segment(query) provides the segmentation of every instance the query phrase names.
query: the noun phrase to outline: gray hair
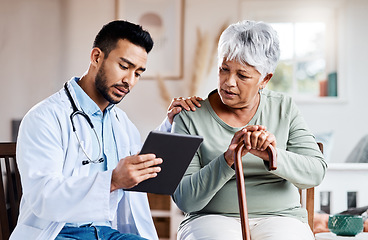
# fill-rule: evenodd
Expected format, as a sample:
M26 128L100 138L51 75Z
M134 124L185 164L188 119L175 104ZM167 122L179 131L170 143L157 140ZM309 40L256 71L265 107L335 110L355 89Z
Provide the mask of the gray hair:
M235 60L241 63L250 65L256 68L256 69L261 75L260 81L269 73L273 73L275 70L280 56L279 41L277 33L270 25L263 22L258 22L245 20L240 22L232 24L221 34L218 46L218 61L219 67L222 63L224 57L225 58L230 61Z

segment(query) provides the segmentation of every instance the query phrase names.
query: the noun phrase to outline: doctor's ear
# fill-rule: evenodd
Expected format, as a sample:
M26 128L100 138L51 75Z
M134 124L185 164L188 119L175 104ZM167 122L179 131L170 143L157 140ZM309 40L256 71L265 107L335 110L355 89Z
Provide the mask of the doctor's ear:
M103 52L98 48L93 48L91 52L91 59L90 59L92 64L98 64L98 63L104 56Z

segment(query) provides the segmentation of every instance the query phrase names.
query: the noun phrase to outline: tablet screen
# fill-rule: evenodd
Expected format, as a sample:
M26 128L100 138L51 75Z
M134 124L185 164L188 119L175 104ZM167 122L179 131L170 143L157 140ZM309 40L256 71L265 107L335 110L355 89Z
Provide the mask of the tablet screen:
M163 163L159 165L161 170L156 177L145 180L134 187L126 190L160 194L172 195L177 187L193 157L203 140L201 136L179 134L155 131L151 131L145 141L141 150L140 154L153 153L158 157L163 159Z

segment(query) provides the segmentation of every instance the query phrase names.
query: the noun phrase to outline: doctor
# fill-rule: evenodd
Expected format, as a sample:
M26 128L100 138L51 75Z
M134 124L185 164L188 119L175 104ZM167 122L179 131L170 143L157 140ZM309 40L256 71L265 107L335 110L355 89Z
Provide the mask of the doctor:
M17 141L17 159L22 181L23 192L18 223L10 238L11 240L40 239L45 240L58 239L158 239L152 220L146 194L121 190L133 187L142 181L156 176L160 171L160 167L152 167L164 161L153 154L136 155L142 145L139 132L123 111L115 107L130 91L138 81L141 75L145 71L147 56L153 46L153 42L149 34L139 26L125 21L114 21L105 25L96 36L90 56L90 64L86 73L81 78L75 77L67 82L61 90L33 107L22 120ZM173 118L182 108L194 110L195 106L200 106L197 97L174 99L168 110L168 116L158 129L169 132Z

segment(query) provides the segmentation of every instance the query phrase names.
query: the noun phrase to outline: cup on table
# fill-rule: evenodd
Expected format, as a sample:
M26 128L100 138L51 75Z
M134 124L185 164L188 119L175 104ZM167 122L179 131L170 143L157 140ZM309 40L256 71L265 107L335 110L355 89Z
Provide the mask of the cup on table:
M339 236L354 236L363 231L363 220L362 216L354 215L346 215L339 214L335 215L329 216L328 225L329 230Z

